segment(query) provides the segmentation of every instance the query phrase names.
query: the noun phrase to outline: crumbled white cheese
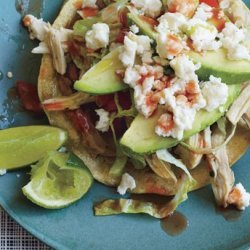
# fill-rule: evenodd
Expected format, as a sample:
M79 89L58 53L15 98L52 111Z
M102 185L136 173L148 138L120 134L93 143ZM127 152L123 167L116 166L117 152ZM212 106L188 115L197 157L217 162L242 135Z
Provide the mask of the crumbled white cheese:
M152 58L152 52L153 54L151 47L152 40L147 36L141 35L135 35L135 34L131 32L130 31L126 37L125 35L124 44L124 45L119 56L120 59L125 67L132 66L134 65L135 57L137 53L142 58L142 62L145 63L150 63L153 61Z
M200 67L199 63L195 65L189 58L187 55L184 54L177 57L170 62L170 66L172 67L175 72L176 76L177 76L181 79L188 81L192 80L197 81L198 81L198 78L194 71L198 70Z
M13 78L13 73L11 72L7 72L7 76L9 79Z
M131 2L135 7L136 8L141 10L147 15L154 18L160 15L161 10L162 6L162 2L159 0L131 0Z
M248 48L242 44L235 44L233 43L229 40L223 42L223 47L227 49L227 55L228 59L233 60L250 60L250 52Z
M225 39L226 38L227 38L231 40L231 42L235 43L239 43L245 39L246 35L246 31L245 29L241 29L239 28L234 24L230 22L227 22L225 25L225 26L221 33Z
M109 123L110 119L109 117L109 113L103 109L96 109L95 111L99 117L99 119L96 124L95 128L98 130L102 132L107 132L109 129Z
M193 42L192 45L196 51L200 52L204 50L216 50L220 48L222 44L221 45L221 41L217 41L216 39L218 35L218 32L215 26L211 25L206 22L199 19L191 19L188 24L188 29L187 33L188 33Z
M138 26L134 24L135 25L131 25L130 27L130 31L134 33L135 34L139 33L139 27Z
M184 42L178 37L170 33L159 33L156 40L157 41L157 45L156 50L160 57L164 59L172 60L175 56L179 55L183 50L185 46L185 42Z
M192 108L188 107L184 104L182 103L174 102L174 106L172 109L173 117L173 121L174 125L172 129L166 130L166 122L168 122L169 117L164 116L168 114L163 114L160 118L155 129L156 134L160 136L167 137L172 136L170 137L176 138L180 141L183 137L184 131L192 128L192 127L196 113L196 110Z
M96 1L98 0L83 0L82 3L82 8L88 7L93 8L97 8Z
M241 183L238 183L232 190L229 195L228 199L228 203L236 205L238 209L243 210L245 210L246 207L250 206L250 193L247 192Z
M227 22L224 29L222 31L220 35L220 39L222 43L222 45L227 51L227 57L231 60L242 60L247 59L245 60L250 60L250 49L244 45L244 41L246 40L246 33L247 33L245 29L238 28L237 26L230 22Z
M120 56L119 54L119 58L125 67L132 67L134 65L136 54L137 47L137 43L131 40L129 37L125 36L124 41L124 46L122 46Z
M43 21L43 19L38 19L32 15L26 15L23 20L25 26L28 27L30 33L30 37L33 41L33 39L37 39L41 41L44 41L47 32L50 26L49 24Z
M167 33L170 31L174 33L179 33L185 25L187 20L185 16L178 12L174 13L167 12L158 19L159 23L159 24L156 29L159 33Z
M2 176L6 174L7 172L7 170L5 169L0 169L0 176Z
M209 81L203 83L202 92L202 94L206 101L206 105L205 109L210 112L217 108L226 103L228 96L228 87L226 84L222 83L220 78L217 78L211 75L209 79Z
M147 118L150 117L157 107L156 105L149 105L147 102L147 97L148 99L146 92L141 85L136 85L134 89L134 97L136 109Z
M123 81L131 87L133 88L135 87L137 82L141 77L141 76L137 70L135 69L137 68L128 67L125 72L125 75Z
M212 9L212 7L204 3L201 3L198 7L193 18L195 18L199 19L203 21L207 21L209 19L213 16Z
M95 50L99 50L98 49L107 47L109 44L109 36L110 30L108 25L104 23L97 23L93 25L91 30L87 31L85 37L87 49L88 48Z
M136 188L136 184L135 180L132 176L127 173L124 173L122 176L121 182L117 189L117 192L121 195L125 195L128 189L132 190Z
M133 41L137 43L137 54L139 55L143 55L143 53L147 52L151 52L151 43L153 42L152 39L151 40L148 36L142 35L136 35L130 32L129 31L128 37Z

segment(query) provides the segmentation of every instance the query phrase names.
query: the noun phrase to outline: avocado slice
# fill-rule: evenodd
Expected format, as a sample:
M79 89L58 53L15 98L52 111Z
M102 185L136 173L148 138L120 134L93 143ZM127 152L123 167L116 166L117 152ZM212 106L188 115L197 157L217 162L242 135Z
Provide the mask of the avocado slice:
M123 70L124 67L119 58L119 47L104 57L103 59L90 69L83 75L81 79L75 82L74 87L76 90L92 94L103 94L114 93L128 88L128 85L123 83L122 79L116 74L116 70Z
M212 75L216 77L220 77L224 83L229 84L241 83L250 80L250 61L243 60L237 61L232 61L227 59L226 52L223 48L216 51L209 51L202 53L198 53L194 51L191 51L187 53L192 60L196 63L201 63L201 67L196 73L200 80L208 80L210 75ZM141 32L153 39L156 40L157 34L153 29L153 27L141 19L139 15L135 14L133 11L128 14L128 17L131 23L135 23L139 27Z
M120 141L120 143L126 153L130 155L137 154L149 154L154 152L160 149L166 148L170 148L178 144L180 141L174 138L170 137L162 137L158 136L155 132L155 127L158 120L160 116L164 113L163 109L158 108L158 111L151 117L147 119L142 115L140 114L136 117L129 128L123 136ZM224 116L225 112L220 112L220 107L210 112L205 110L201 110L197 112L193 125L192 129L184 132L183 140L184 140L197 133L203 130L217 121L220 117ZM241 88L241 84L233 84L228 86L229 90L228 98L226 103L222 106L223 110L227 110L240 93Z

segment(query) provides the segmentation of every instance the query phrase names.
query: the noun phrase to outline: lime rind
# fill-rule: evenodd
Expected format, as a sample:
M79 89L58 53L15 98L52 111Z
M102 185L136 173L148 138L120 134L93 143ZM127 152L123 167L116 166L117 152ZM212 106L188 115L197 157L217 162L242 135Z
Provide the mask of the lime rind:
M83 163L80 167L70 166L66 165L69 154L63 153L55 152L49 154L46 158L38 162L36 165L32 166L31 176L31 180L22 190L24 194L29 200L38 205L45 208L52 209L57 209L66 207L70 205L84 196L91 186L93 182L93 178L90 172Z

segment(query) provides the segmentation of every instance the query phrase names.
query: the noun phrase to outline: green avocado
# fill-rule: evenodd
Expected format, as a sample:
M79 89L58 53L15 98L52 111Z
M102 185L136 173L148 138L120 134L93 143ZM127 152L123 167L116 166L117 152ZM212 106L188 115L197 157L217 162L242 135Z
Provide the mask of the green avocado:
M139 154L149 154L154 152L160 149L166 148L170 148L178 144L180 141L176 139L169 137L162 137L158 136L155 132L156 123L159 118L164 112L163 110L158 108L158 111L151 117L147 119L142 115L140 114L136 117L129 128L123 136L120 141L120 143L124 150L128 155ZM220 117L224 116L225 112L220 112L220 107L210 112L205 110L201 110L197 112L193 125L192 129L184 132L183 140L184 140L197 133L203 130L217 121ZM233 84L228 86L229 90L227 102L222 106L223 110L227 110L240 93L241 85L239 84Z
M241 83L250 80L250 61L244 60L236 61L228 60L226 55L226 51L224 49L220 49L216 51L210 51L202 53L198 53L193 51L188 52L189 57L196 63L201 63L201 68L196 72L200 80L208 80L210 75L221 78L223 83L230 84ZM139 27L141 32L153 39L156 40L157 34L150 25L141 19L140 16L132 12L128 14L129 22L135 24Z
M124 84L122 80L116 73L117 70L124 70L124 67L119 58L119 47L104 57L103 59L90 69L83 75L81 79L75 82L74 87L77 91L80 91L92 94L103 94L114 93L128 88L128 85Z

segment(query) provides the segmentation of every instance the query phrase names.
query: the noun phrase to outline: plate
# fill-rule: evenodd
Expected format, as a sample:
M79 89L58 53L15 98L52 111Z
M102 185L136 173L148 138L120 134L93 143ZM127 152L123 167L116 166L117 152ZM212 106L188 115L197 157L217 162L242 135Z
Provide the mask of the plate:
M15 171L0 177L0 205L22 226L45 243L56 249L238 249L250 249L250 208L244 212L226 211L220 211L216 208L211 188L207 187L190 194L188 200L177 209L188 219L188 226L180 235L173 237L168 235L161 227L160 221L145 215L124 215L104 217L94 217L92 208L94 203L110 197L117 198L116 190L96 183L85 198L65 209L54 211L42 209L30 203L21 193L21 187L28 183L29 168L20 171ZM32 124L42 124L47 122L45 118L35 116L22 110L13 92L12 87L16 80L23 80L35 83L39 68L39 57L30 54L31 49L35 46L35 42L29 40L27 31L20 25L21 12L27 9L20 10L19 5L22 0L16 1L10 0L1 2L2 15L0 19L0 43L1 55L0 70L3 75L0 84L1 89L0 96L0 128ZM45 20L53 20L56 16L63 1L58 0L50 1L40 1L33 0L28 7L29 1L23 1L30 12L38 15L42 14ZM250 151L234 167L236 181L242 182L246 189L250 190L250 174L249 167ZM13 72L13 79L7 79L6 72Z

